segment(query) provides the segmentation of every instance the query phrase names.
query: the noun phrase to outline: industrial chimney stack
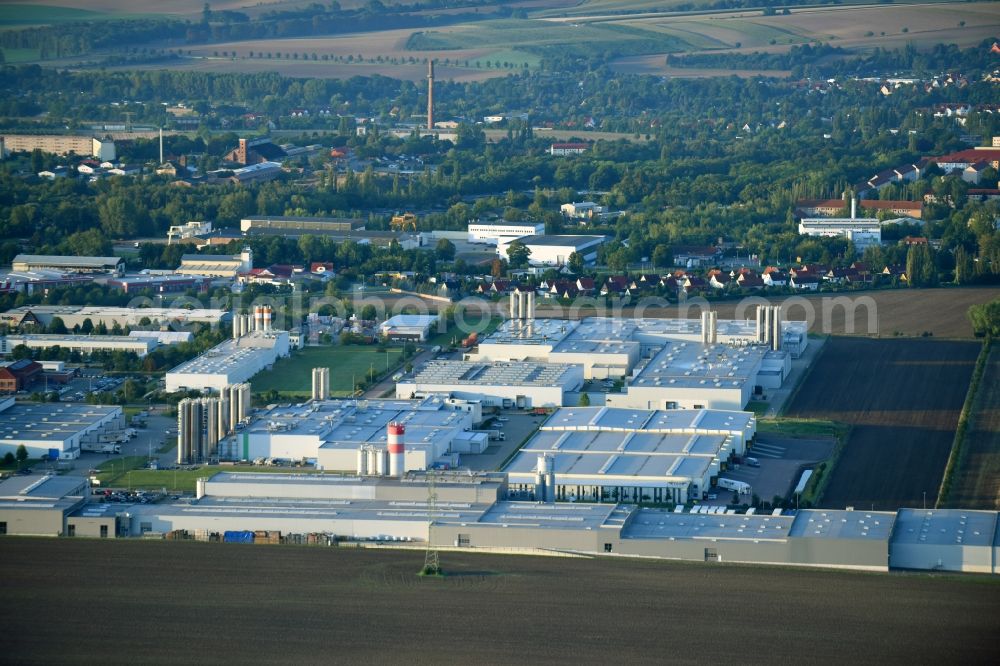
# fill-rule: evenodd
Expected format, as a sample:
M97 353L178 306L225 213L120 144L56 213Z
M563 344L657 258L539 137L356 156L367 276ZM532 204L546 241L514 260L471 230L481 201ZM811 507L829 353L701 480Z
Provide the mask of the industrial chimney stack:
M402 478L405 472L405 447L404 440L405 427L402 423L394 422L390 422L387 427L387 445L389 457L389 477Z
M434 130L433 107L433 96L434 74L434 62L432 59L428 61L428 76L427 74L428 85L427 130Z

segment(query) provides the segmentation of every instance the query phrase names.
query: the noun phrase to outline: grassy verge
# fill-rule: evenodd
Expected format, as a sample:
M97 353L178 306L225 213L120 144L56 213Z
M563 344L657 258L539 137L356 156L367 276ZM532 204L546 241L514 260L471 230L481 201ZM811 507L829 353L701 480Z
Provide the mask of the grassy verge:
M115 457L99 464L95 467L98 471L97 478L102 487L121 485L120 481L131 470L142 468L147 462L147 457L143 456L128 456L124 457Z
M992 344L992 340L988 337L984 342L981 350L977 358L969 388L961 411L952 446L939 490L935 507L939 508L947 502L958 469L964 456L964 445L976 396L980 388L982 378L985 371Z
M330 392L335 395L349 395L352 391L352 382L364 381L373 368L377 377L398 368L402 358L402 347L389 347L381 353L374 347L336 345L332 346L310 347L294 352L290 357L277 361L270 371L259 373L252 381L253 392L259 393L275 390L285 396L301 396L308 397L311 393L311 370L316 367L330 367Z
M842 436L838 436L836 443L830 457L816 466L800 498L800 508L806 508L815 506L821 501L829 482L832 477L832 473L838 463L846 443L850 430L849 425Z
M747 405L746 410L753 412L758 418L764 417L769 409L769 405L768 402L751 400Z
M154 470L144 468L145 458L135 457L139 462L134 466L126 464L123 472L121 461L111 461L104 465L115 463L115 471L105 470L98 474L102 487L119 487L143 490L161 490L194 493L197 479L210 477L218 472L288 474L317 473L316 470L292 467L264 467L248 465L224 466L200 466L194 469ZM105 481L103 477L106 473L109 480ZM126 458L125 461L132 461L134 458Z

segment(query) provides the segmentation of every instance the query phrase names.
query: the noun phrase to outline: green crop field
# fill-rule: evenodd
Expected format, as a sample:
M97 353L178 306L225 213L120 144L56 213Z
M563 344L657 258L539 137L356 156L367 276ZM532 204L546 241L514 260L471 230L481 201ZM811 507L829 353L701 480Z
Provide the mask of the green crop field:
M336 395L349 395L353 386L352 381L362 381L373 367L376 374L382 374L398 365L402 352L400 347L391 347L383 352L378 352L375 347L337 346L309 347L295 352L288 358L279 360L270 371L258 374L252 381L253 392L265 392L276 389L279 393L309 396L311 389L311 370L316 367L330 367L331 394Z

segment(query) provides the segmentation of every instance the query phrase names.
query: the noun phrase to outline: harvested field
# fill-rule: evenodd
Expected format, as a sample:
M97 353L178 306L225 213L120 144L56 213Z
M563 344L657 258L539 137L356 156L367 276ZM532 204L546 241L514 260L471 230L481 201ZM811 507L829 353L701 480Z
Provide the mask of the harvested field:
M740 661L774 663L856 661L867 663L990 663L1000 658L1000 586L990 578L896 574L891 575L606 559L572 559L442 553L445 579L423 579L413 574L423 562L423 552L171 542L6 538L0 540L5 582L0 621L5 629L4 660L15 663L117 663L138 658L144 663L544 663L663 663L666 654L672 662L702 663ZM724 596L728 606L767 616L768 620L728 622L720 635L718 599ZM80 613L81 602L93 612Z
M1000 287L977 288L898 289L801 296L779 296L766 299L751 297L744 299L708 302L695 298L689 299L687 307L660 307L662 301L654 299L639 299L636 306L613 311L611 307L604 308L604 315L632 316L633 311L649 317L700 317L699 303L717 311L719 318L752 318L756 304L767 302L785 304L785 319L810 321L810 332L821 334L873 336L885 338L922 336L925 332L936 338L972 339L973 331L966 314L969 306L988 302L1000 296ZM574 316L568 309L540 302L537 311L539 316L548 317L567 313ZM580 312L580 316L594 316L593 308Z
M656 54L643 56L633 56L619 59L613 62L612 68L617 72L629 74L644 74L674 78L705 78L723 76L736 76L742 78L751 78L759 76L778 78L785 78L790 76L790 70L742 70L676 67L665 65L665 54Z
M373 76L378 75L406 81L420 82L426 80L427 68L425 64L399 64L341 63L318 61L289 60L202 58L192 58L169 62L106 68L128 70L148 70L167 69L179 71L198 71L228 73L244 73L275 72L288 77L305 78L347 79L356 76ZM441 66L435 66L436 80L463 82L484 80L508 75L511 70L493 69L481 69Z
M934 504L980 345L974 342L940 341L925 339L880 340L832 337L786 412L790 417L827 419L852 424L852 430L820 505L826 508L843 508L848 505L879 509L923 506L923 492L929 507Z
M964 452L955 473L953 482L946 506L993 510L1000 510L1000 345L994 344L991 349L984 373L972 405L971 418L964 445Z

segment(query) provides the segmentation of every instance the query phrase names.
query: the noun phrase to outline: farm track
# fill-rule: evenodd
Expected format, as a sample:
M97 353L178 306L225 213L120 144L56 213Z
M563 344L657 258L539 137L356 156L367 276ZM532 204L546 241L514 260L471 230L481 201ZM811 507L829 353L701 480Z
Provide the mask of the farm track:
M895 574L874 574L603 558L587 559L442 553L442 564L451 575L441 580L416 577L423 552L292 546L264 546L127 540L0 538L0 559L4 564L4 593L0 598L0 623L5 629L3 660L7 663L395 663L418 664L575 663L730 663L798 663L807 654L809 662L916 663L995 663L1000 657L1000 583L990 578ZM719 601L759 616L759 621L730 621L720 634Z

